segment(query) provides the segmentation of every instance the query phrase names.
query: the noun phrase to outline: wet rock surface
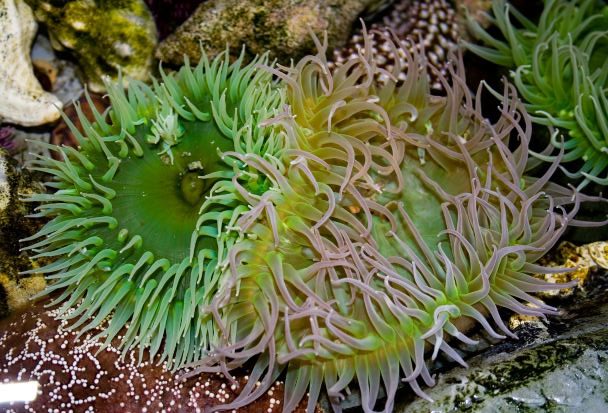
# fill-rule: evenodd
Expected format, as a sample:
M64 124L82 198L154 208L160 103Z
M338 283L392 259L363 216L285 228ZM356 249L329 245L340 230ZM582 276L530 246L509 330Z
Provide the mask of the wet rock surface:
M187 380L181 380L181 372L167 372L167 365L149 361L147 353L131 352L122 356L118 344L119 337L102 350L100 342L91 338L102 331L98 327L81 335L69 327L69 321L56 319L58 312L45 307L50 303L46 300L35 304L25 312L15 314L4 320L0 320L0 377L4 382L25 381L36 381L38 386L38 396L30 403L16 402L0 406L0 411L13 413L30 412L93 412L104 413L127 412L197 412L206 411L213 406L232 401L246 382L246 372L238 371L235 385L219 374L205 373ZM277 381L265 394L253 403L236 411L245 413L281 412L285 387L283 382ZM305 413L307 399L300 403L294 413Z
M419 399L409 403L404 402L395 407L397 412L449 412L460 411L483 412L563 412L586 411L593 412L608 411L608 327L605 321L608 316L608 305L602 303L605 297L597 305L570 310L560 317L550 318L547 323L540 323L546 327L546 338L536 339L545 330L533 324L525 325L515 331L520 335L521 344L517 342L507 342L492 348L470 360L468 369L458 368L440 376L437 385L427 393L435 400L431 403Z
M160 41L165 38L170 34L189 17L204 0L181 0L177 2L174 0L145 0L155 20Z
M236 57L240 53L243 43L247 48L246 52L250 57L270 51L270 58L277 58L281 64L289 64L292 59L296 61L301 57L315 50L315 46L311 36L311 32L321 36L323 32L327 32L330 49L335 46L344 44L350 35L354 23L362 13L387 1L369 0L333 0L329 1L311 0L209 0L200 5L191 17L171 35L159 45L156 55L160 60L175 65L182 65L185 54L193 61L198 61L201 56L201 45L209 57L213 57L225 50L228 43L231 47L231 53Z
M60 114L61 103L57 97L44 90L35 76L29 52L37 30L37 24L34 19L32 11L23 0L3 0L0 5L0 121L29 127L42 125L53 122L59 118Z

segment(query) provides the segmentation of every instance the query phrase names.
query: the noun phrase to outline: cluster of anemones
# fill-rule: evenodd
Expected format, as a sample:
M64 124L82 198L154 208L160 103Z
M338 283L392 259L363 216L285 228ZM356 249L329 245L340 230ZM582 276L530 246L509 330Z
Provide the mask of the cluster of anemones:
M382 385L387 396L385 411L390 411L400 380L425 397L419 383L434 384L426 363L425 348L433 348L431 359L441 351L462 364L466 364L448 341L473 342L457 328L463 318L474 320L496 338L512 335L499 317L499 306L530 316L555 312L530 293L553 288L530 275L545 270L534 263L558 240L578 209L578 194L547 184L553 169L536 181L525 177L531 123L512 87L506 84L499 117L493 122L483 116L479 97L468 90L459 58L449 64L447 77L438 75L447 96L432 96L426 59L415 49L410 52L388 37L385 43L406 60L389 71L378 66L368 41L357 56L330 70L322 44L317 55L305 57L293 67L276 69L263 60L242 67L240 60L230 65L225 57L185 67L150 87L134 81L125 92L117 86L109 86L112 107L106 117L96 112L96 123L82 122L85 134L77 134L81 149L52 147L64 160L40 159L33 168L55 175L54 192L30 197L41 204L39 215L52 218L30 241L28 248L56 261L44 268L65 317L76 320L72 326L86 332L110 317L104 336L107 344L126 326L121 344L124 351L147 348L174 367L196 366L195 372L214 371L226 373L255 359L248 383L233 402L216 409L236 409L260 397L285 371L284 411L291 411L308 392L311 412L324 386L337 411L345 389L356 380L365 412L373 410Z
M561 162L580 161L575 173L562 168L568 176L580 182L579 189L592 182L604 185L608 184L608 177L600 177L608 168L608 44L608 5L602 0L546 0L539 21L535 23L502 0L492 2L493 16L487 16L502 33L504 40L494 38L474 20L470 21L471 33L485 45L467 44L469 49L480 56L496 64L511 68L514 81L535 123L556 127L565 131L566 135L561 140L556 133L551 137L551 147L564 150ZM557 158L546 153L536 156L552 163Z

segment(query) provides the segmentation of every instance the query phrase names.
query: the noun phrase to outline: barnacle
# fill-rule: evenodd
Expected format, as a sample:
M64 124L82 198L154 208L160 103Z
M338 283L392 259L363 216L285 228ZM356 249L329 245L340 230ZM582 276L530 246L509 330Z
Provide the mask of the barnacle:
M248 173L238 160L223 155L230 150L237 154L264 153L271 157L280 147L271 128L260 130L256 123L272 114L282 101L282 95L268 73L255 69L261 58L242 68L240 59L231 65L226 54L210 62L204 57L196 67L185 66L175 76L162 73L163 82L149 86L134 80L126 93L120 85L107 84L112 107L106 117L91 106L96 122L90 123L77 106L84 135L65 117L81 148L48 145L62 160L40 157L32 164L32 169L52 174L55 179L47 185L55 192L33 195L27 200L41 203L35 216L51 219L37 234L24 240L37 257L57 258L50 264L35 271L46 273L51 283L46 293L61 291L52 304L62 303L61 314L83 333L92 330L110 316L109 326L102 335L108 345L124 326L130 326L121 339L123 351L139 347L140 361L147 347L153 359L158 352L171 368L200 359L214 338L216 330L204 308L216 288L226 254L242 236L232 225L248 208L239 190L259 191L265 184L261 177Z
M501 30L504 40L494 38L474 20L470 20L471 33L485 45L467 43L467 47L479 56L496 64L511 68L514 81L536 123L560 128L568 132L563 142L554 135L551 140L552 148L565 149L561 162L583 161L582 166L574 172L564 171L570 178L580 180L579 188L584 188L591 181L604 185L608 184L608 177L602 178L601 174L608 168L608 67L605 63L608 58L608 7L603 0L546 0L539 21L535 23L507 4L505 0L493 1L491 21ZM536 157L551 161L556 158L545 153Z
M352 36L344 47L333 49L333 62L330 62L330 68L333 64L341 65L356 55L365 48L365 41L369 42L376 56L376 65L389 71L393 69L396 60L399 60L400 67L405 67L405 56L393 54L394 50L387 41L391 33L398 37L401 47L411 50L423 43L425 53L430 63L436 70L428 73L432 80L432 88L438 91L443 89L436 72L447 74L447 62L450 50L456 49L460 36L460 29L457 20L457 13L453 5L448 0L435 0L431 1L421 0L400 0L391 5L381 20L370 24L367 37L359 30ZM402 81L405 77L406 70L397 75ZM387 78L380 73L380 81Z
M347 387L355 380L360 390L363 410L373 412L382 385L387 396L383 411L391 411L399 382L405 380L418 395L427 398L418 381L433 385L426 361L425 350L432 349L432 359L441 351L459 363L467 365L448 341L474 342L456 327L462 317L478 322L492 337L514 336L499 317L499 306L526 315L542 316L556 311L530 293L556 288L532 277L533 273L548 271L534 263L558 240L578 209L579 195L547 183L556 165L537 181L525 177L531 122L512 85L505 85L498 119L492 122L483 116L479 94L473 95L466 86L462 59L449 66L451 82L440 76L447 96L433 96L427 74L428 64L417 49L411 52L395 45L395 38L385 42L405 57L407 69L397 64L390 73L377 66L369 41L366 50L336 69L329 69L322 46L318 55L304 58L292 68L268 69L285 82L287 107L282 114L267 122L281 129L286 145L279 162L266 162L260 154L241 160L266 175L272 184L261 197L248 199L252 207L235 224L249 235L229 252L228 274L210 304L220 332L218 346L191 372L228 372L257 356L249 381L235 400L216 409L237 409L263 394L282 372L286 372L284 412L292 411L305 394L309 394L308 411L312 411L324 386L336 411ZM375 83L379 73L387 74L388 81ZM406 69L405 81L396 76ZM572 202L569 212L562 207Z

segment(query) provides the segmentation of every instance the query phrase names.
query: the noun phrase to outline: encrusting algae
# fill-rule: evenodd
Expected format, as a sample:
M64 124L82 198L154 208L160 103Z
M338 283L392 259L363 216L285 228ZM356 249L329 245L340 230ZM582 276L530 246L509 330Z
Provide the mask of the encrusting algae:
M149 80L153 63L153 55L157 42L156 26L151 14L143 0L25 0L32 8L37 20L46 25L53 48L73 54L84 75L89 90L96 92L104 92L104 76L117 81L121 74L126 79L145 81Z

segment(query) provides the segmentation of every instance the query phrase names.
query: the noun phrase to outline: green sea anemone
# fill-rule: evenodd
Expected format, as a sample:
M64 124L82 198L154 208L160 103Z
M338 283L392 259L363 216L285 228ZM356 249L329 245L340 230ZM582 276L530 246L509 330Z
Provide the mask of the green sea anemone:
M79 148L47 146L61 155L61 161L41 157L33 163L32 169L51 174L55 179L47 184L54 192L34 195L27 200L41 203L35 216L50 218L49 222L35 235L24 240L37 257L55 258L54 262L35 271L46 273L51 284L45 293L61 292L52 303L62 303L62 316L76 321L71 325L84 333L99 325L109 316L109 324L104 334L106 345L127 325L128 329L122 338L124 352L139 347L140 361L147 347L153 359L165 341L160 360L166 360L169 367L177 367L201 358L214 340L216 330L205 306L213 296L228 253L243 236L235 227L235 223L249 208L239 191L262 193L269 184L262 176L248 172L247 166L235 158L226 158L223 153L274 155L280 147L272 128L258 129L258 122L272 115L281 104L283 97L271 75L255 67L266 59L259 59L246 66L239 60L230 65L226 54L210 62L204 57L196 67L185 66L174 76L161 73L163 82L150 86L133 80L125 93L121 85L107 84L112 109L102 115L91 105L97 122L91 123L80 113L83 135L65 118L79 142Z
M493 37L474 20L470 20L470 31L483 45L467 43L468 49L485 59L502 66L512 69L512 76L520 94L525 99L527 108L536 123L560 128L568 133L562 142L555 134L551 140L551 147L565 150L561 162L582 161L582 166L575 172L564 171L571 178L581 180L579 188L583 188L591 181L604 185L608 184L608 177L600 177L608 168L608 58L608 5L602 0L546 0L538 23L534 23L503 0L496 0L492 4L493 16L488 16L504 37L503 41ZM539 158L553 162L555 157L539 153Z
M278 164L266 162L259 154L240 159L273 181L269 188L235 224L248 235L229 252L229 274L210 303L220 334L220 344L190 372L226 372L258 357L248 381L236 399L215 409L238 409L263 394L283 371L286 376L283 412L291 412L308 393L308 412L312 412L324 386L337 412L345 391L354 380L360 390L363 411L373 412L382 386L387 396L383 411L391 411L399 382L406 381L417 394L428 399L418 383L433 384L424 353L432 349L432 360L441 351L460 364L467 365L449 342L454 339L470 344L474 342L457 328L462 319L474 320L496 339L513 335L500 318L499 307L535 317L556 312L531 294L539 290L560 288L535 279L532 274L550 271L535 264L558 240L578 209L580 195L547 183L557 164L538 181L525 177L531 122L513 87L506 84L498 119L493 122L483 116L479 94L473 95L465 84L463 62L457 58L449 68L450 81L438 73L448 96L432 96L427 74L428 64L419 52L410 53L387 38L396 55L405 56L405 65L388 72L378 67L369 41L357 57L332 70L328 67L324 49L283 70L268 69L286 84L287 111L264 124L277 125L286 144ZM390 79L385 85L374 83L381 73ZM396 79L405 70L405 81ZM572 203L567 213L563 206Z

